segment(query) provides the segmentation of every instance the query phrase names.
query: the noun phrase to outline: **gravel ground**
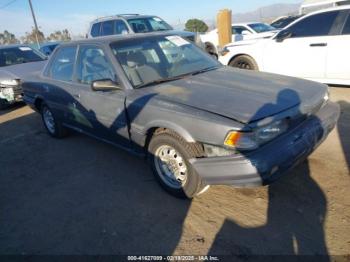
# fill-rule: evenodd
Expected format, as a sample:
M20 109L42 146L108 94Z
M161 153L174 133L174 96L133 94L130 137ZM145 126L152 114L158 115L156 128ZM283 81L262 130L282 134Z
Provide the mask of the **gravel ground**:
M225 186L212 187L208 192L191 201L179 200L162 191L154 179L145 161L113 147L76 133L63 140L49 138L42 126L40 116L25 106L17 106L0 113L0 254L97 254L101 255L116 254L175 254L179 255L190 254L240 255L261 254L307 254L342 255L350 253L350 179L349 171L350 161L350 88L331 87L331 99L339 102L342 108L342 115L337 128L329 137L310 157L287 176L269 187L250 189L236 189Z

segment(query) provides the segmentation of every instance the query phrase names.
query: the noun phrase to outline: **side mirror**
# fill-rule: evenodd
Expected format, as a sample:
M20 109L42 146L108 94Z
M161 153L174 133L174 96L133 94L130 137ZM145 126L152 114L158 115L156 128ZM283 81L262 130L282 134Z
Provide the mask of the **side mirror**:
M290 32L290 31L286 29L287 30L283 30L277 34L276 39L277 42L282 42L286 39L290 38L292 36L292 32Z
M249 35L252 33L247 30L244 30L240 33L243 35Z
M99 80L93 81L91 85L91 89L94 91L107 91L120 90L121 88L117 83L109 79L102 79L104 80Z

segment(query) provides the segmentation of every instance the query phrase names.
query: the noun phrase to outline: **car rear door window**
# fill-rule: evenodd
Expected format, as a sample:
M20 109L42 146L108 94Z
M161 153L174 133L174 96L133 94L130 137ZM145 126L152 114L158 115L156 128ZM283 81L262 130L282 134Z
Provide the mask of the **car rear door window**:
M334 11L330 12L322 13L307 17L300 21L295 24L288 29L292 32L292 37L308 37L323 36L327 36L331 30L333 25L336 18L339 13L339 11Z
M94 81L99 80L104 80L108 79L114 81L116 80L115 74L112 66L109 61L105 55L103 50L96 46L81 46L79 50L79 55L78 57L76 73L77 77L77 81L82 84L90 84Z
M127 34L129 32L128 28L125 23L121 20L115 20L115 34Z
M97 23L93 25L91 31L91 36L94 37L98 37L100 35L100 31L101 23Z
M113 35L114 33L114 21L112 20L110 21L106 21L102 23L102 34L101 34L102 36Z
M348 16L348 17L343 29L342 34L345 35L346 35L350 34L350 12Z
M75 61L76 53L77 48L72 46L68 47L63 47L58 50L51 65L50 70L50 74L51 78L58 80L65 81L72 81L73 74Z

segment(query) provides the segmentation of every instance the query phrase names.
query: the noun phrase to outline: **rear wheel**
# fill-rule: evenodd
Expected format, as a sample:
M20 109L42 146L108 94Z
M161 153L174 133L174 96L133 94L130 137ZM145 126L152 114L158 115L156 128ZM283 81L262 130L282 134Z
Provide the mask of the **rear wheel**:
M197 157L203 153L201 146L193 143L188 143L176 133L169 131L165 131L154 135L149 145L149 160L153 170L153 172L157 180L166 191L177 197L184 198L191 198L204 192L208 188L202 181L189 162L189 159Z
M258 66L254 59L249 56L245 55L240 55L242 56L239 56L230 61L229 66L238 68L242 69L258 71Z
M53 137L58 138L62 138L66 136L68 132L66 128L62 126L62 124L55 118L53 113L49 107L45 104L43 103L41 106L41 114L44 125L48 133Z

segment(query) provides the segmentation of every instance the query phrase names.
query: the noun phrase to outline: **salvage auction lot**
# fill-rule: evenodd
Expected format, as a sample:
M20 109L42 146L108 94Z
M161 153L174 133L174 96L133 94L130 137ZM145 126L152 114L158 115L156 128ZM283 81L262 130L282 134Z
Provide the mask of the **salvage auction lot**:
M215 255L284 254L319 254L340 255L347 254L350 249L350 177L349 173L350 157L350 88L331 87L331 99L340 103L343 112L338 126L310 158L281 180L269 187L250 189L236 189L225 186L212 187L208 192L191 201L177 199L164 192L157 184L145 161L113 147L79 134L73 134L62 140L51 139L42 126L40 116L25 106L17 106L0 113L0 254L137 254L141 255L176 254L201 255L210 253Z

